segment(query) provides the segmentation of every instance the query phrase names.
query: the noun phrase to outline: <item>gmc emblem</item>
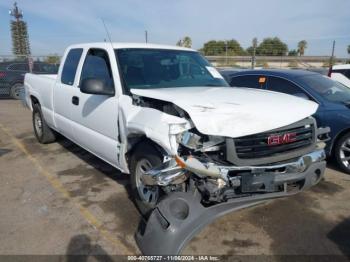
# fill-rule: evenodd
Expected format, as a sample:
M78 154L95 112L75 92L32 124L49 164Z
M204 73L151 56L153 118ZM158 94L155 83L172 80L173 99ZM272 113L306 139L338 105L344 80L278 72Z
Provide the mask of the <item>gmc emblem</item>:
M275 146L273 145L278 145L291 143L296 141L296 133L285 133L287 134L277 135L272 135L268 137L268 145Z

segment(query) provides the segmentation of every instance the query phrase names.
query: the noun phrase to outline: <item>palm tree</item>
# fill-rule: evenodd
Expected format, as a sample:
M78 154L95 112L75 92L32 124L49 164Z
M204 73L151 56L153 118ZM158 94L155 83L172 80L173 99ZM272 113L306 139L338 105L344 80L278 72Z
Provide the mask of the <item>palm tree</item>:
M185 36L182 41L182 45L185 47L191 48L192 44L192 41L190 37L189 36Z
M305 52L305 49L307 49L307 41L305 40L303 40L299 42L298 45L298 51L300 56L303 56Z
M185 37L179 40L178 41L176 44L178 46L186 47L191 48L192 44L192 41L190 37L189 36L185 36Z

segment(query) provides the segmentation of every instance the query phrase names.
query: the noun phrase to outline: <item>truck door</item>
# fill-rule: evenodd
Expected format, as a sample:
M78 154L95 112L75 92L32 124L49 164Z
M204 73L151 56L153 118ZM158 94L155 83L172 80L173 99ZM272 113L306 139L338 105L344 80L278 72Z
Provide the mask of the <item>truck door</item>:
M71 112L73 107L71 101L73 94L74 89L76 89L77 85L77 81L76 76L77 68L83 52L83 48L73 48L75 49L70 49L64 60L63 68L59 75L57 79L56 85L54 86L53 95L54 113L55 125L58 131L73 141L74 139L71 123L72 121L72 116Z
M118 150L119 146L118 137L118 100L116 96L99 95L91 94L86 94L81 92L78 85L74 90L71 98L73 103L72 117L74 121L72 125L74 134L74 140L83 147L111 164L117 167L118 159ZM87 52L83 63L79 80L79 86L85 78L95 78L103 80L112 88L115 88L114 85L110 56L106 50L98 48L90 48Z

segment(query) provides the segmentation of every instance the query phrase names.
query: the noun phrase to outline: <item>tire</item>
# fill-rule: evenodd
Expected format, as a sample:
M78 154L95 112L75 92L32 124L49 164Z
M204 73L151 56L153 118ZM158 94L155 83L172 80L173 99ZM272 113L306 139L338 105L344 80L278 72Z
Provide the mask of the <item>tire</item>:
M140 179L141 170L146 171L153 167L159 166L162 162L162 156L158 150L150 143L141 143L136 147L131 156L129 164L130 168L130 175L131 193L134 201L137 207L142 215L147 218L150 214L157 204L161 196L161 188L158 186L144 186Z
M18 100L22 99L21 98L20 95L22 91L23 93L24 88L23 84L19 83L15 83L17 84L12 85L10 89L10 94L11 98Z
M45 144L50 143L55 141L56 137L54 132L46 123L44 118L43 117L40 105L38 104L34 104L33 107L32 120L34 132L37 139L40 143Z
M333 155L334 153L334 157L337 164L341 169L343 171L348 174L350 174L350 132L348 132L338 139L335 145Z

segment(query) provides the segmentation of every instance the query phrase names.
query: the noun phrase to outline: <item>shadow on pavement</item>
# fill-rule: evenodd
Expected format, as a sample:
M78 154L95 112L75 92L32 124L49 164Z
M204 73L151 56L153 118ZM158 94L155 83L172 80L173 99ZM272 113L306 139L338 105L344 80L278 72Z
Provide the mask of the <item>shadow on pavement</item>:
M327 237L335 243L345 256L346 255L349 259L350 257L350 218L347 218L333 228L327 235Z
M80 234L82 235L77 235L71 238L71 239L68 245L66 252L67 259L65 260L68 262L80 262L91 261L90 257L92 257L97 261L104 261L108 262L113 260L108 254L100 245L91 243L91 239L86 235L84 234Z

